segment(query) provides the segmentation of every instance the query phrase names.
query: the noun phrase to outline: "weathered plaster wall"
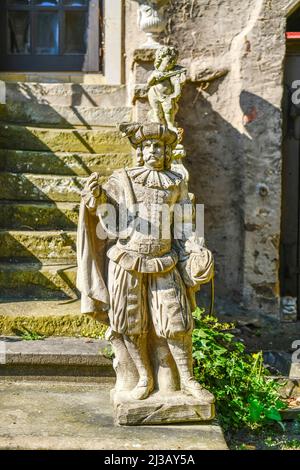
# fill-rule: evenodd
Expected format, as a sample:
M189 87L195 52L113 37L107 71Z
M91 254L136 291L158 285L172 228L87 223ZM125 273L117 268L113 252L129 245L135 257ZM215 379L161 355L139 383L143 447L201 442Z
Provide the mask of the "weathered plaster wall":
M163 42L177 46L180 54L180 62L189 68L189 81L184 90L178 116L178 124L185 129L185 145L188 155L186 163L191 175L191 189L196 195L197 201L205 204L207 243L214 252L217 266L216 287L217 297L223 301L240 303L250 310L256 310L273 315L279 315L279 288L278 277L281 198L281 108L283 73L285 50L285 17L300 2L279 0L184 0L180 1L170 0L168 28ZM143 42L144 35L138 32L136 24L136 2L127 0L126 66L128 82L132 77L130 70L133 50Z

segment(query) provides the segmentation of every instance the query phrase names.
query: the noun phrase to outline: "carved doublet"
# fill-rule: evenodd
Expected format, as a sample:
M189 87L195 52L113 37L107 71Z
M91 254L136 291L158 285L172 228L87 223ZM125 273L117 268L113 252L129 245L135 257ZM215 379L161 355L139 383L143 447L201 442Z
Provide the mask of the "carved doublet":
M170 252L172 247L172 238L170 230L173 220L172 207L179 200L181 193L182 176L175 172L166 170L161 172L150 170L144 167L137 167L126 171L128 181L122 179L122 174L114 175L114 184L107 183L106 190L109 194L113 188L115 196L117 186L118 197L114 196L115 201L117 198L119 203L130 200L134 206L131 210L130 219L131 219L129 229L124 232L125 236L119 238L117 244L119 249L150 257L160 257ZM125 204L128 210L128 202Z
M129 251L133 251L140 254L154 256L162 256L171 250L171 239L170 228L172 217L171 206L176 203L178 196L178 188L168 189L160 188L162 189L146 187L139 183L132 182L132 188L135 196L136 208L136 217L133 225L133 229L129 238L125 240L119 239L118 246Z

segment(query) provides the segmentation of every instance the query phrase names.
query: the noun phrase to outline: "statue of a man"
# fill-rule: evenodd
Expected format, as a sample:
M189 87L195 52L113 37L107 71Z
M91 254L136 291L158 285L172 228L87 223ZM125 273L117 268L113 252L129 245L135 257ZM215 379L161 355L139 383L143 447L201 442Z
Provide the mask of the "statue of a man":
M160 123L123 124L119 127L129 139L131 144L137 151L137 167L115 171L104 185L99 185L99 175L95 173L89 177L83 194L78 235L78 286L82 294L82 311L110 324L108 336L112 342L115 354L115 366L117 374L116 392L127 391L133 400L145 400L156 389L167 391L178 390L207 403L213 403L215 398L194 379L192 368L192 333L193 325L192 310L195 306L194 293L203 284L210 281L213 275L213 261L211 253L205 246L203 239L197 237L191 232L193 212L186 182L182 176L171 169L172 150L177 142L177 134ZM108 266L107 275L104 267L105 255L104 241L97 238L97 214L102 217L101 207L104 203L112 205L116 210L127 209L132 220L136 215L132 208L140 207L138 223L132 223L132 229L124 236L118 236L114 244L107 250ZM179 220L182 214L183 227L187 227L188 236L181 230L182 237L176 237L175 219ZM161 207L169 208L170 218L167 224L170 236L166 236L161 224L166 223L166 217L161 215ZM149 228L156 226L155 234Z

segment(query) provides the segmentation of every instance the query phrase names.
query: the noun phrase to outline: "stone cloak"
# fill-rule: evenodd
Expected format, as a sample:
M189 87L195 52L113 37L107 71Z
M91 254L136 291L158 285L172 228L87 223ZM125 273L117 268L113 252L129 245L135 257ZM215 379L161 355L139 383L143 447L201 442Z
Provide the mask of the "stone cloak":
M80 207L77 237L77 262L78 264L76 285L81 293L81 314L94 314L98 320L109 325L108 315L109 303L109 293L105 282L106 276L106 260L107 240L103 240L97 237L97 226L99 219L95 212L89 210L85 203L85 199L83 196Z

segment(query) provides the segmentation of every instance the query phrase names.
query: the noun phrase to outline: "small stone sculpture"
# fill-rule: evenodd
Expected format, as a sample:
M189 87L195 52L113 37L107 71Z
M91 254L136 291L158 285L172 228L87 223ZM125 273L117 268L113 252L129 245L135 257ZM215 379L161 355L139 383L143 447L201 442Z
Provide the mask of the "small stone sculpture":
M147 37L147 42L141 46L147 48L156 48L160 46L158 39L159 34L163 32L166 26L167 22L165 15L165 9L170 0L135 0L139 2L138 17L138 24L140 29L146 33Z
M137 167L115 171L104 185L99 185L99 175L95 173L88 178L82 199L78 232L78 287L82 294L82 311L109 325L107 338L111 340L115 354L114 363L117 379L112 395L115 411L116 422L120 424L149 424L213 419L214 414L214 397L194 379L192 364L192 336L193 324L192 311L195 307L195 293L201 285L210 281L213 275L213 260L211 252L204 246L204 240L197 237L194 232L194 213L186 181L182 175L171 169L172 152L177 143L178 137L176 132L160 123L133 123L120 125L120 129L137 151ZM119 226L108 230L107 208L109 204L119 215ZM113 245L99 236L104 226L109 233L117 231ZM127 213L127 223L125 227L120 223L120 213ZM104 265L108 257L108 271ZM168 210L162 214L163 208Z
M148 96L149 102L151 109L149 116L150 121L155 122L159 122L165 125L171 130L178 133L175 121L175 117L178 110L178 101L181 95L183 86L186 81L186 75L187 71L184 67L177 65L178 55L176 48L167 46L161 46L156 52L154 65L155 69L150 76L148 80L148 85L149 89Z

